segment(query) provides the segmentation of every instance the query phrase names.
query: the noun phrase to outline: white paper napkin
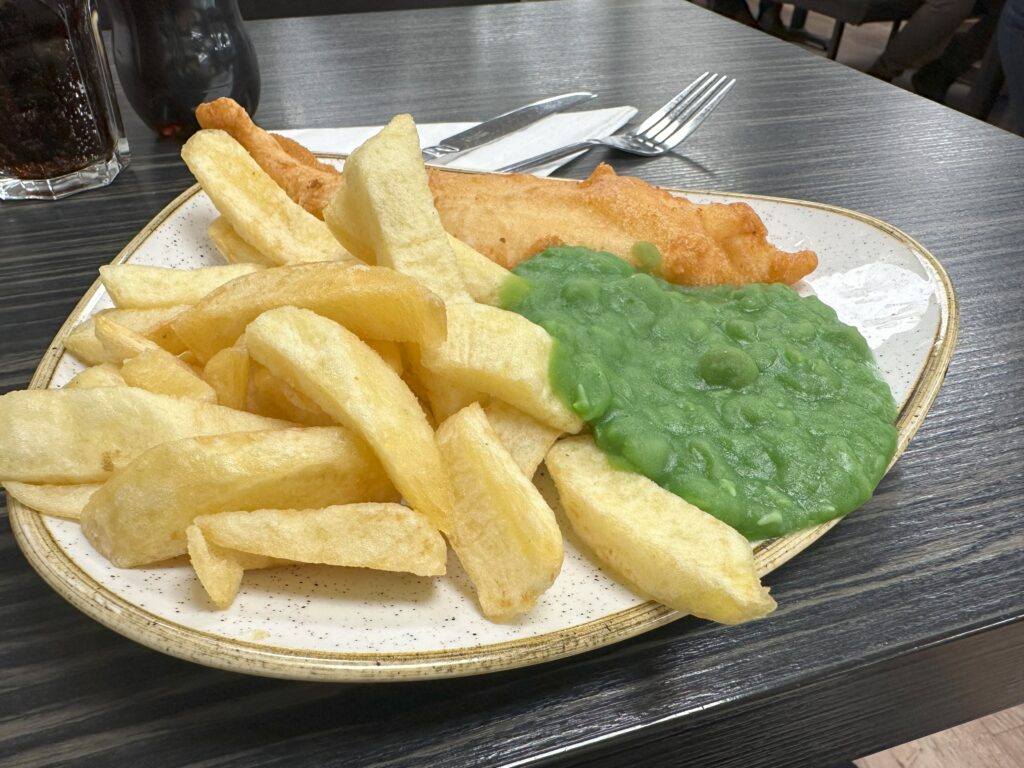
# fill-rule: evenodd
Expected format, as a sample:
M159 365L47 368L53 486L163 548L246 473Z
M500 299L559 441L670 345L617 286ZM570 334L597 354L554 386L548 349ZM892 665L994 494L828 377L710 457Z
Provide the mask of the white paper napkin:
M448 163L447 167L471 170L493 170L578 141L609 136L628 122L637 112L636 108L625 106L551 115L517 132L482 147L467 152ZM314 152L347 154L380 129L380 126L324 129L304 129L282 130L276 132L294 139ZM422 147L436 145L447 137L478 124L477 123L418 123ZM533 171L535 175L546 176L579 154L561 159L550 165Z

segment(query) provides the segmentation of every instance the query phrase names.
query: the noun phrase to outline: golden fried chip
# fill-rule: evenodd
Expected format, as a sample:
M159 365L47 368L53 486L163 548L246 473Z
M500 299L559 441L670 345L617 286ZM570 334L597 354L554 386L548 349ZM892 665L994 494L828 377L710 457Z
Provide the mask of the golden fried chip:
M474 402L488 402L489 395L470 389L433 372L422 365L419 345L407 344L404 351L409 364L410 378L419 389L416 393L429 407L434 424L439 424L468 405Z
M150 447L159 443L200 435L285 428L287 423L188 399L155 394L136 387L107 387L17 391L0 396L0 479L49 484L71 484L101 482Z
M117 309L101 310L85 320L70 332L64 342L65 348L88 366L121 361L110 359L103 345L95 336L95 321L97 317L103 316L130 330L145 336L159 328L186 307L168 307L152 309Z
M202 130L191 136L182 149L182 158L219 211L241 238L278 264L285 264L336 260L350 262L355 261L334 238L324 223L292 201L284 191L262 170L241 145L224 132L215 130Z
M394 341L372 340L366 340L367 345L371 347L400 377L404 371L404 363L403 356L400 345Z
M219 404L239 410L246 410L250 368L250 358L243 344L237 343L233 346L224 348L211 357L203 369L203 378L214 390Z
M100 279L118 308L152 308L194 304L219 286L243 275L257 271L263 267L252 264L240 264L206 267L188 270L130 264L100 266Z
M40 513L72 519L79 519L82 510L95 491L99 488L101 484L51 485L32 484L8 480L3 485L9 496Z
M224 610L232 603L240 588L242 578L245 570L263 568L286 564L275 559L232 550L218 546L208 541L199 527L193 524L186 529L187 549L191 564L204 589L216 607Z
M297 562L369 568L379 570L413 573L422 576L445 575L447 548L442 536L426 517L407 507L393 503L363 503L331 506L323 509L266 509L248 512L226 512L198 517L195 521L209 540L230 549Z
M247 327L245 338L251 357L311 399L333 418L357 432L373 447L395 485L412 507L428 516L434 525L445 531L452 504L452 491L435 445L433 432L415 396L397 374L370 348L356 336L339 324L304 309L282 307L263 314Z
M125 382L120 372L119 366L111 363L103 363L91 366L81 371L65 384L63 388L83 388L113 386L124 386Z
M499 400L493 400L483 408L488 421L525 476L532 478L540 464L561 433L559 429L548 426L525 413Z
M251 362L246 403L246 410L266 416L283 419L306 426L333 426L339 423L328 415L315 403L284 381L270 373L264 366Z
M155 562L179 555L186 552L185 530L196 516L231 510L326 507L332 504L367 501L394 501L398 497L379 462L366 443L344 428L332 427L227 434L163 443L152 448L113 475L93 497L82 513L82 530L95 548L117 566L126 567Z
M562 538L554 514L537 489L520 470L491 427L479 405L474 403L449 419L437 429L437 442L450 474L455 492L455 504L448 538L475 587L482 610L489 619L500 621L509 620L531 609L538 598L554 581L560 570L563 557Z
M106 315L96 315L94 323L94 330L96 337L102 345L105 351L107 359L113 362L121 362L129 358L134 357L146 351L163 351L159 345L140 334L116 322Z
M143 352L124 361L120 372L128 386L138 387L156 393L189 398L202 402L217 403L217 396L215 390L195 372L190 366L162 348L157 347Z
M324 220L341 243L353 253L377 265L389 267L413 277L447 302L471 302L471 298L465 290L452 247L435 208L421 154L416 127L409 115L398 115L384 128L354 151L345 162L345 183L324 212Z
M469 294L476 302L497 306L499 302L499 291L501 286L509 276L511 272L488 258L457 238L449 235L449 239L464 286Z
M765 616L775 608L775 602L758 581L750 543L734 529L637 473L615 469L589 436L559 441L546 457L546 465L557 487L560 500L574 529L601 560L654 599L677 610L722 623L733 624Z
M208 235L221 255L228 264L252 264L262 266L278 266L273 260L263 254L240 237L235 231L228 220L219 215L208 227Z
M441 345L422 347L421 361L426 368L463 387L483 392L511 404L542 422L566 432L575 433L582 429L582 422L554 393L550 384L548 370L553 341L544 329L521 316L498 308L480 304L454 304L447 307L447 338Z
M445 308L440 299L411 278L382 267L348 267L334 263L320 263L268 269L237 279L215 291L175 320L174 329L201 360L207 360L218 351L234 343L252 320L265 311L282 306L304 307L340 323L364 339L434 343L445 337Z

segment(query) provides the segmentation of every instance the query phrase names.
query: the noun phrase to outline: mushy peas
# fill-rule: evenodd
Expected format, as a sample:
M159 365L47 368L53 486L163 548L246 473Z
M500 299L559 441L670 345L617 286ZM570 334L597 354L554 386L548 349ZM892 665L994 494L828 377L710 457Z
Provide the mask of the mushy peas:
M803 298L783 284L753 284L742 287L684 288L639 271L611 254L570 247L550 248L518 266L502 290L502 305L543 326L555 340L549 373L556 393L592 428L597 444L616 465L644 475L755 540L783 535L848 513L869 499L895 451L897 407L887 385L879 376L870 349L857 330L838 321L834 311L814 297Z

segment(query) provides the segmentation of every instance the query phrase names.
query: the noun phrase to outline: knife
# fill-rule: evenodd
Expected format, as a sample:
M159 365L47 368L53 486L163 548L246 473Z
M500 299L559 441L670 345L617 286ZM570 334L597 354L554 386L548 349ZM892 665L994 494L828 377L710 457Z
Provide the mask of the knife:
M448 137L438 144L422 150L423 159L436 165L442 165L466 151L485 145L514 132L544 117L561 111L576 104L595 98L596 93L580 91L547 98L502 114L481 123L474 127Z

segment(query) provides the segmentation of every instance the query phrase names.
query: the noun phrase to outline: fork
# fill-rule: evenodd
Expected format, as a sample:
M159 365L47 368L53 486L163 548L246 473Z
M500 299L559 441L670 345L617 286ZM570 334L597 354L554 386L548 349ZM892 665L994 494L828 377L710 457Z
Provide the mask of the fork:
M693 133L718 105L736 82L734 78L705 72L649 117L634 130L602 138L585 140L500 168L500 172L523 172L599 145L609 146L624 152L647 157L660 156L672 150Z

